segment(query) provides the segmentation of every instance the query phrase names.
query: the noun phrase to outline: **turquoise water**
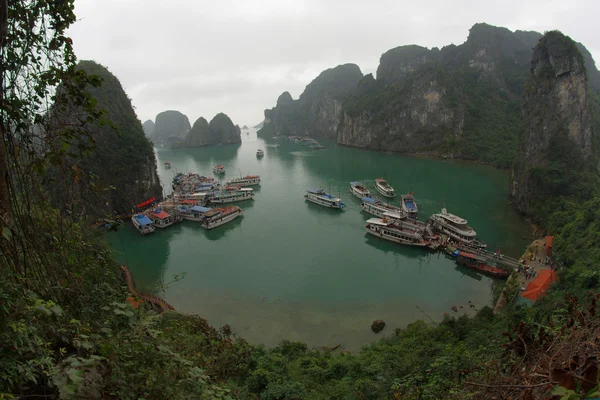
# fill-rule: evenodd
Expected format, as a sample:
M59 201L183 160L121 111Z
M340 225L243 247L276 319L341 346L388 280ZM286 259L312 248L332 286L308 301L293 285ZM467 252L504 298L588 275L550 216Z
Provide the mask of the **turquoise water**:
M175 173L192 170L211 175L212 167L220 162L226 169L226 180L247 173L261 175L262 185L255 188L255 200L236 204L244 209L244 217L211 231L205 231L196 223L187 221L143 238L129 225L108 237L118 259L129 265L139 289L161 295L179 311L200 314L216 327L229 323L234 332L252 342L273 346L283 339L306 341L310 346L337 345L353 350L377 338L369 329L374 318L387 321L386 333L425 315L437 321L455 305L463 312L491 304L494 280L457 266L443 255L391 243L367 235L363 226L370 216L361 211L359 199L349 193L349 181L362 181L373 191L374 178L383 177L400 193L413 191L418 202L420 218L425 219L445 205L449 212L465 217L492 250L500 248L503 253L518 257L527 244L530 233L527 225L507 202L508 176L506 172L475 164L395 155L343 147L327 142L327 149L313 150L283 139L278 151L251 130L249 135L242 131L243 144L187 149L156 149L159 172L166 193L170 193L170 183ZM329 209L304 201L304 189L319 187L340 196L347 205L346 211ZM183 280L171 284L174 274L188 273ZM257 159L255 155L257 148L265 149L265 158ZM164 169L164 161L171 161L171 170Z

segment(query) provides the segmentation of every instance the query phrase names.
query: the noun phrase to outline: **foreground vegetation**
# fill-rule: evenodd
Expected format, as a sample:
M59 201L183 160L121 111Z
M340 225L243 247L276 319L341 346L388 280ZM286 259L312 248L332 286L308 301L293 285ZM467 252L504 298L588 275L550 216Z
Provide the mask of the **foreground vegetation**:
M584 168L564 184L562 152L553 156L547 170L538 171L548 191L539 195L536 218L551 232L556 232L556 252L561 265L561 283L545 298L529 309L513 305L496 316L486 307L475 317L446 317L439 325L417 321L355 354L310 349L302 343L284 342L272 349L251 345L233 336L227 326L216 330L200 317L173 313L160 315L148 308L133 309L125 300L128 295L121 282L120 273L97 231L84 217L71 215L72 191L79 191L77 175L63 175L60 208L50 205L46 179L49 166L62 166L70 148L86 142L89 132L83 127L54 128L44 125L44 135L31 128L33 121L42 125L46 94L60 82L67 88L63 94L86 108L92 124L103 116L84 88L100 83L76 68L71 46L63 32L74 19L72 0L56 5L40 1L13 1L2 26L9 24L8 37L2 37L2 82L0 171L7 179L0 182L0 398L38 398L185 399L189 398L292 399L334 399L545 398L552 392L567 400L597 392L600 325L597 316L600 211L595 172ZM9 78L24 73L35 84L32 92L10 90L23 80ZM38 51L48 53L51 65L30 55ZM31 21L48 29L27 35ZM78 149L94 158L94 148ZM59 143L61 151L45 151Z

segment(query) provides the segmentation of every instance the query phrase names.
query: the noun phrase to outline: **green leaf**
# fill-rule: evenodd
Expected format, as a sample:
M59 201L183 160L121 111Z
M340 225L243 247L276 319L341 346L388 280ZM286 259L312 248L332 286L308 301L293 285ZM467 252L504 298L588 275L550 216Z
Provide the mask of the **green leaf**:
M557 386L553 388L551 394L554 395L563 396L567 394L567 389L561 386Z
M2 235L6 240L10 241L12 238L12 234L11 230L7 227L2 227Z

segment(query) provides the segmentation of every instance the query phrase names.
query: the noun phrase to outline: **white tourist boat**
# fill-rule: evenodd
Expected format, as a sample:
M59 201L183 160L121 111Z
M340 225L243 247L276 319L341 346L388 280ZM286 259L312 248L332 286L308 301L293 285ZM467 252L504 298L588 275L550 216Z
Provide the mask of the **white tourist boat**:
M242 177L233 179L227 182L227 185L235 186L239 186L243 187L259 185L261 182L260 176L258 175L249 175Z
M182 218L178 211L171 209L167 213L166 209L158 208L148 212L145 215L151 220L154 227L163 229L176 223L181 221Z
M371 197L370 193L371 192L359 182L350 182L350 192L357 197L361 199L365 197Z
M429 220L430 225L434 231L447 235L454 240L458 241L460 243L482 248L487 246L486 244L476 238L477 232L467 224L467 220L453 214L447 212L447 208L442 208L441 212L432 215Z
M213 168L213 173L218 174L225 174L225 167L223 165L219 164Z
M253 199L254 195L252 188L236 188L228 187L227 190L218 191L210 193L208 197L210 203L219 204L229 203L242 201L249 200Z
M209 211L204 214L203 219L201 223L203 227L210 230L231 221L241 215L243 211L240 207L234 206L229 206L224 208L217 208Z
M384 196L390 198L394 198L395 196L395 192L392 186L388 184L389 183L385 180L381 178L375 180L375 186L376 190Z
M344 208L345 204L341 202L341 199L334 196L326 193L322 190L309 189L304 196L306 200L326 207L340 209Z
M139 214L134 214L131 218L134 227L143 235L145 235L155 231L154 225L153 227L152 222L145 214L137 213Z
M418 218L418 208L416 202L412 193L401 195L401 202L402 210L407 214L409 218L416 219Z
M188 207L182 206L178 207L180 214L184 220L199 222L203 220L205 214L213 209L205 207L195 205L197 206Z
M429 245L429 241L425 239L421 231L418 229L411 228L410 225L405 225L400 222L386 219L372 218L367 221L365 228L369 234L397 243L406 245L424 247Z
M264 151L262 149L258 149L256 153L256 155L258 158L262 158L264 155Z
M371 197L363 197L362 199L361 208L366 212L381 218L385 217L387 213L393 213L399 217L394 219L402 219L405 215L401 208L375 199Z

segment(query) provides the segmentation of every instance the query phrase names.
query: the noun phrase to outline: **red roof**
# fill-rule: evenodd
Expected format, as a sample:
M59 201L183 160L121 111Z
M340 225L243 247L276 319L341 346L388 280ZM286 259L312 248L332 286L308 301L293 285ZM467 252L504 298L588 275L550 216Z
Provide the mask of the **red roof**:
M183 204L189 204L194 205L196 204L196 200L190 199L183 199L185 200L180 200L180 203Z
M541 271L535 279L528 285L526 289L522 294L522 296L529 299L534 301L541 297L543 297L546 293L551 284L559 280L555 271L547 269Z
M470 253L462 251L459 251L459 256L465 257L467 258L478 259L477 255Z
M157 211L153 212L153 215L159 218L160 219L165 219L170 217L170 215L164 211L162 210Z

